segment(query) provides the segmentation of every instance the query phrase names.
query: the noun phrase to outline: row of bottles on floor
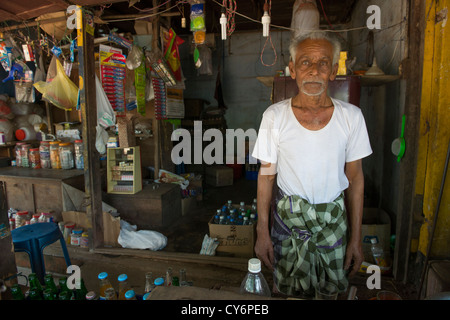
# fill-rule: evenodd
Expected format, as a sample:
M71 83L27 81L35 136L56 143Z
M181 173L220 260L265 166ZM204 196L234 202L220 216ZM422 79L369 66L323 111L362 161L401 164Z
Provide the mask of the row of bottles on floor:
M44 278L44 285L41 285L36 273L32 273L28 276L29 290L24 294L21 288L18 284L14 284L11 288L12 296L14 300L84 300L88 292L85 286L83 279L80 278L79 289L70 289L67 285L67 277L61 277L58 281L58 286L57 286L53 277L51 274L46 274Z
M255 198L250 208L244 204L246 203L241 201L238 207L234 206L232 200L228 200L227 204L223 205L221 209L217 209L215 216L214 214L213 222L214 224L233 225L249 225L256 224L257 220L257 199Z
M44 285L41 285L40 281L35 273L31 273L28 278L29 286L29 290L24 294L20 286L16 284L11 287L12 296L14 300L139 300L141 299L146 300L151 291L158 286L192 286L192 281L186 281L186 269L179 269L179 276L175 276L171 267L166 270L166 276L154 278L152 272L145 273L145 283L143 295L137 295L134 289L129 284L128 274L120 274L117 279L118 281L118 291L115 290L111 283L107 272L101 272L98 276L99 283L98 290L87 290L83 280L81 278L79 289L69 289L67 282L68 277L61 277L58 281L58 286L56 286L53 276L50 274L45 275L44 280Z

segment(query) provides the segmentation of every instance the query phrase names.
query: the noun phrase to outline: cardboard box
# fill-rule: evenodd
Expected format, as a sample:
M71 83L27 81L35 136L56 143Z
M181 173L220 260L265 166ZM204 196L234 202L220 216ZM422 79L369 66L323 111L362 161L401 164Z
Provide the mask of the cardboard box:
M182 216L186 215L194 209L196 205L196 198L194 197L187 197L181 199L181 208Z
M233 185L233 176L234 174L233 169L224 165L215 165L217 166L212 166L206 167L205 174L205 182L210 185L213 186L228 186Z
M215 251L219 253L226 253L236 257L250 258L254 257L254 247L256 240L256 225L221 225L213 223L213 216L208 223L209 227L209 236L212 238L217 238L219 245Z
M115 217L107 212L103 211L103 219L104 241L104 246L121 247L118 243L118 237L120 233L120 217ZM92 225L91 221L87 216L87 212L71 211L62 211L63 222L67 222L70 221L75 223L76 227L80 227L85 231L92 229ZM89 239L90 241L93 239Z
M390 251L390 244L391 224L389 215L385 211L381 209L375 208L364 208L362 226L361 231L362 247L363 251L366 261L374 262L373 261L371 250L371 239L376 238L383 248L385 252L389 255Z

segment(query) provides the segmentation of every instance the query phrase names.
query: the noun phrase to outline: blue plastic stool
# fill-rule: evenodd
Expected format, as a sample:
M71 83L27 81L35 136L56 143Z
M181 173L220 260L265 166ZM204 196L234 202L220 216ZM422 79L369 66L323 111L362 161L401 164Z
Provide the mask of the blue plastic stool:
M37 223L20 227L11 231L15 252L27 252L29 256L32 272L36 273L41 283L44 284L45 268L43 251L46 246L53 243L59 239L61 244L66 264L70 266L71 264L65 241L63 236L58 226L52 222L46 222L42 223Z

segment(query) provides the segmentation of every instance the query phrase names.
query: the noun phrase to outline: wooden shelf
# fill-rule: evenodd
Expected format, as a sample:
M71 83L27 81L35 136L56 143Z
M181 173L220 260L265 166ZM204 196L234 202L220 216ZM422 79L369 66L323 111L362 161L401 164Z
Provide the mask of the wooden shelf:
M361 77L361 86L380 86L397 80L400 79L400 75L378 75L368 76L364 75L362 76Z

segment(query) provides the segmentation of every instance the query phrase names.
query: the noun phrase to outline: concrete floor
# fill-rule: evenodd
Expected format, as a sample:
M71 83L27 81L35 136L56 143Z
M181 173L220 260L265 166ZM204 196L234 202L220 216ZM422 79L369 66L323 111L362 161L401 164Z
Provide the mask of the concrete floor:
M97 275L101 272L107 272L113 285L117 291L118 286L117 277L124 272L128 275L129 283L135 290L137 294L143 294L145 282L145 273L151 271L155 277L164 276L168 267L172 268L175 276L179 275L179 269L186 269L187 280L197 287L212 289L236 291L245 275L247 268L247 259L223 256L204 256L199 254L204 235L208 233L208 221L215 212L219 208L230 198L235 203L242 201L250 203L256 195L256 181L250 181L241 178L233 186L216 188L206 186L203 201L189 214L184 216L170 227L154 229L168 236L168 244L163 250L156 252L147 250L125 249L103 249L92 252L87 249L68 247L72 263L78 265L88 290L98 291L98 282ZM350 279L350 286L355 286L357 290L356 296L360 300L366 300L373 299L379 290L389 290L397 293L405 300L416 299L416 291L413 286L395 281L392 277L382 275L381 280L381 289L368 289L366 283L369 275L360 273ZM56 279L65 274L65 266L59 244L55 243L44 249L47 271L53 273ZM30 272L27 263L28 257L23 253L16 253L16 259L19 271L26 275ZM262 269L267 279L270 284L273 280L267 269ZM348 291L338 297L343 300L347 299ZM19 283L25 284L25 277L19 277Z

